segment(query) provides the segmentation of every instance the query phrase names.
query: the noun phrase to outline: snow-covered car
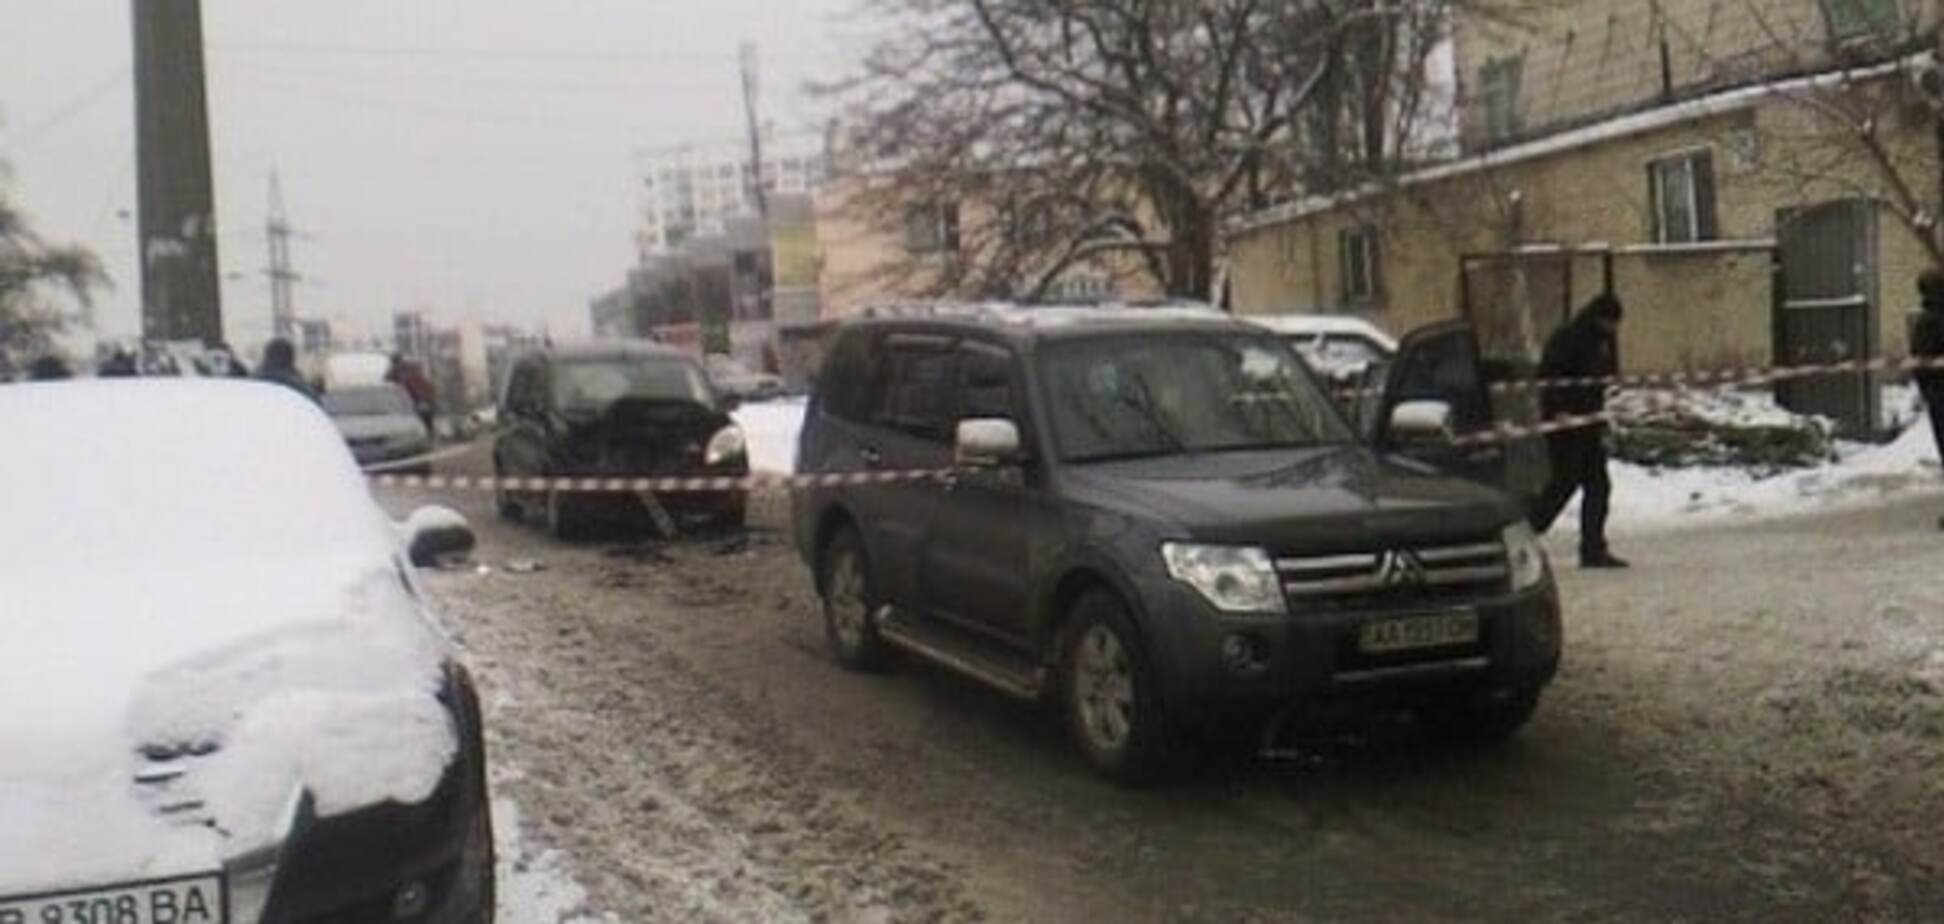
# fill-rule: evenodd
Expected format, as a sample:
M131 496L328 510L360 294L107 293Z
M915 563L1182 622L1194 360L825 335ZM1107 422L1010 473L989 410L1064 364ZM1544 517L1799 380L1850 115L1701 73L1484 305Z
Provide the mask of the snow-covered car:
M286 388L249 381L178 379L68 382L0 387L0 414L10 442L0 457L0 794L0 921L9 924L258 924L262 922L490 922L493 918L493 843L479 703L469 676L426 608L414 568L473 541L463 518L438 508L422 509L401 525L381 511L338 434L317 407Z
M705 359L705 368L712 383L718 392L745 401L766 401L775 399L785 394L784 382L779 376L753 370L739 360L725 354L710 354Z
M1380 328L1365 319L1346 315L1300 314L1244 316L1248 320L1277 334L1297 350L1316 372L1337 385L1358 382L1372 367L1388 363L1398 350L1398 342Z
M429 462L412 466L399 463L426 455L432 450L433 439L416 410L410 395L397 385L378 384L346 387L326 392L321 399L321 404L341 433L353 456L361 466L393 466L423 472L429 469Z

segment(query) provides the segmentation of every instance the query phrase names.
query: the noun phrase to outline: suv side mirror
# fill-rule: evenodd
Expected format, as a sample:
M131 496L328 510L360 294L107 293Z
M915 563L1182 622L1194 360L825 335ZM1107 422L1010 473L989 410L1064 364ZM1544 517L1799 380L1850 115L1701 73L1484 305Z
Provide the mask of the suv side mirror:
M956 427L955 462L959 467L974 468L986 468L999 467L1017 463L1021 457L1021 435L1014 421L1002 418L979 418L963 420Z
M1394 408L1389 423L1390 435L1393 441L1402 444L1417 444L1448 441L1453 435L1454 410L1448 402L1434 400L1405 401Z
M415 567L429 567L437 565L442 559L467 553L475 547L476 538L467 520L460 514L448 508L437 506L427 506L415 510L402 525L410 559Z

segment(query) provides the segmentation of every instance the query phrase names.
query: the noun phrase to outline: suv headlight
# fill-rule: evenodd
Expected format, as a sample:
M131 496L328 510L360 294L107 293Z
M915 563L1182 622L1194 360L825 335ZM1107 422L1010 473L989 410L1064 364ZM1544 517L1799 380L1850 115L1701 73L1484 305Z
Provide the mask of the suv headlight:
M1517 522L1506 527L1503 532L1502 539L1506 552L1512 590L1516 592L1528 590L1542 583L1548 573L1548 567L1546 555L1531 527L1526 522Z
M1161 550L1168 572L1173 579L1194 588L1211 604L1223 612L1251 614L1281 614L1286 612L1285 600L1273 562L1266 551L1260 548L1172 543L1164 543Z
M705 464L711 467L747 454L747 446L745 434L739 426L730 425L717 432L709 441L705 450Z

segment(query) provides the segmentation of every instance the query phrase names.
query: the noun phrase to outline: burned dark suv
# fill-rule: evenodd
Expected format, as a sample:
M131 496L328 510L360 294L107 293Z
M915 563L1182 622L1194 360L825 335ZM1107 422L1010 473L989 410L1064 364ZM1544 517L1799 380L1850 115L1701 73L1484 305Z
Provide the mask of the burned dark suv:
M1211 310L980 307L853 322L835 332L801 436L803 472L960 469L953 479L803 492L796 500L795 537L823 599L829 641L837 659L855 669L882 667L895 650L935 662L1025 699L1057 698L1083 755L1108 777L1137 781L1178 765L1186 740L1260 744L1313 716L1406 709L1439 734L1478 739L1505 737L1526 723L1560 663L1561 618L1549 565L1513 498L1480 482L1507 478L1506 454L1494 448L1453 449L1450 430L1489 422L1493 412L1470 329L1448 324L1406 339L1362 434L1347 422L1299 357L1272 335Z
M657 477L741 477L750 473L744 434L730 417L735 401L717 394L698 360L672 349L647 342L618 341L577 347L552 347L523 356L510 369L498 411L501 433L494 446L495 473L500 476L559 478ZM555 536L572 536L593 521L678 528L697 524L715 528L740 527L745 519L745 491L623 494L501 490L496 497L499 511L505 517L537 516Z

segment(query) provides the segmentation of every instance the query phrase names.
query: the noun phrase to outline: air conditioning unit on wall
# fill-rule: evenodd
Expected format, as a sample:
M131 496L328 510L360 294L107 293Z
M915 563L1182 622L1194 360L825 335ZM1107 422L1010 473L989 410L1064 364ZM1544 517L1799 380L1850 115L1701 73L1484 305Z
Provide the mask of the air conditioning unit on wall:
M1928 55L1919 59L1906 70L1906 76L1915 98L1934 113L1944 114L1944 71L1935 56Z

